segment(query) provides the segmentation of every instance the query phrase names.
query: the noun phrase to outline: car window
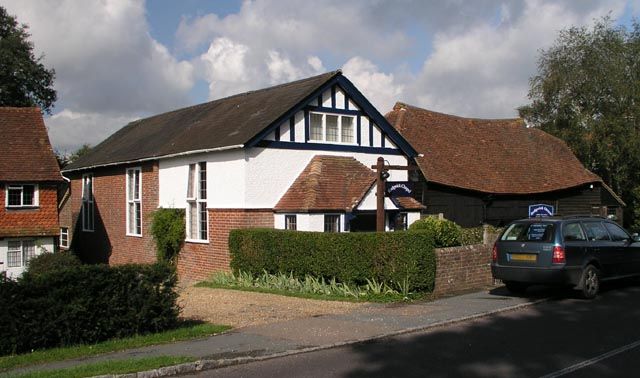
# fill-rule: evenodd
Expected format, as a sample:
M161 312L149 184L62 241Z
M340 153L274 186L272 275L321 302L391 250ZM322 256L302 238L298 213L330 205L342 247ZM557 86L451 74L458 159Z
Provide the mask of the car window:
M555 228L554 223L546 222L537 222L535 223L515 223L509 226L502 236L501 241L521 241L538 242L552 242Z
M623 241L630 240L630 238L628 234L620 227L612 223L610 223L604 222L605 226L609 233L613 241Z
M609 235L607 231L604 227L601 222L584 222L583 224L587 234L588 240L595 241L606 241L610 240Z
M579 223L569 223L564 225L563 230L563 237L565 241L585 241L586 237Z

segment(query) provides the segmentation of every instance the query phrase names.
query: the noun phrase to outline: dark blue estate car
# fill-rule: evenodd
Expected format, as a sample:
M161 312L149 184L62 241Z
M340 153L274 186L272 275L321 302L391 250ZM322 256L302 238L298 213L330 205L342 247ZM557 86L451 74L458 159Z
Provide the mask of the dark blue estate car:
M640 274L640 243L637 234L631 235L613 221L598 217L571 217L557 218L551 217L519 220L509 224L494 245L491 266L493 277L502 280L511 292L521 292L533 284L555 284L572 286L578 289L585 298L592 298L597 295L602 280L621 278Z

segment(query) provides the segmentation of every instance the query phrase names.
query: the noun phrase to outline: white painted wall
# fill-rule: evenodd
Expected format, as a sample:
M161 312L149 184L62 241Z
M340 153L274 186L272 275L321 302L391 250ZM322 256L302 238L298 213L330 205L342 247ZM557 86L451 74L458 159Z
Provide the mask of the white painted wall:
M0 239L0 264L0 273L6 273L7 277L12 278L18 278L26 270L26 266L24 264L19 267L8 267L7 257L8 245L8 241L13 240L35 240L35 252L37 256L43 253L52 253L54 250L54 237L29 238L25 237L26 238L8 238Z
M416 221L420 219L420 212L418 211L414 211L416 212L408 212L407 215L407 226L409 226Z

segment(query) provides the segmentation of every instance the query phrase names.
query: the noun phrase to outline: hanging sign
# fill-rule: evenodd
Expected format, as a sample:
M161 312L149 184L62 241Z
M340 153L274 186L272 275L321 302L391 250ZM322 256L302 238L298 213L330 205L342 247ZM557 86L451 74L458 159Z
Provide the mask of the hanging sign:
M413 182L405 181L400 182L386 182L386 192L388 197L396 198L397 197L412 197L413 195L414 187Z
M533 205L529 205L529 218L542 217L549 217L554 215L554 206L546 204L537 204Z

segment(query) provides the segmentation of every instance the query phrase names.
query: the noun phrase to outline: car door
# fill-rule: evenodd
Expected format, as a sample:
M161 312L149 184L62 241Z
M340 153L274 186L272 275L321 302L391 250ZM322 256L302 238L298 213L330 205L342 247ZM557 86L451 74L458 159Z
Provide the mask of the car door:
M584 259L585 250L590 244L579 222L568 222L563 225L562 233L565 251L566 263L567 266L581 266Z
M604 222L605 227L609 233L613 242L617 244L620 251L621 267L620 274L635 274L636 272L640 272L640 243L634 242L630 235L621 227L611 222Z
M585 221L583 224L589 243L585 252L594 256L600 262L603 276L608 277L615 276L620 274L622 262L622 249L619 248L619 243L612 242L608 232L601 221Z

